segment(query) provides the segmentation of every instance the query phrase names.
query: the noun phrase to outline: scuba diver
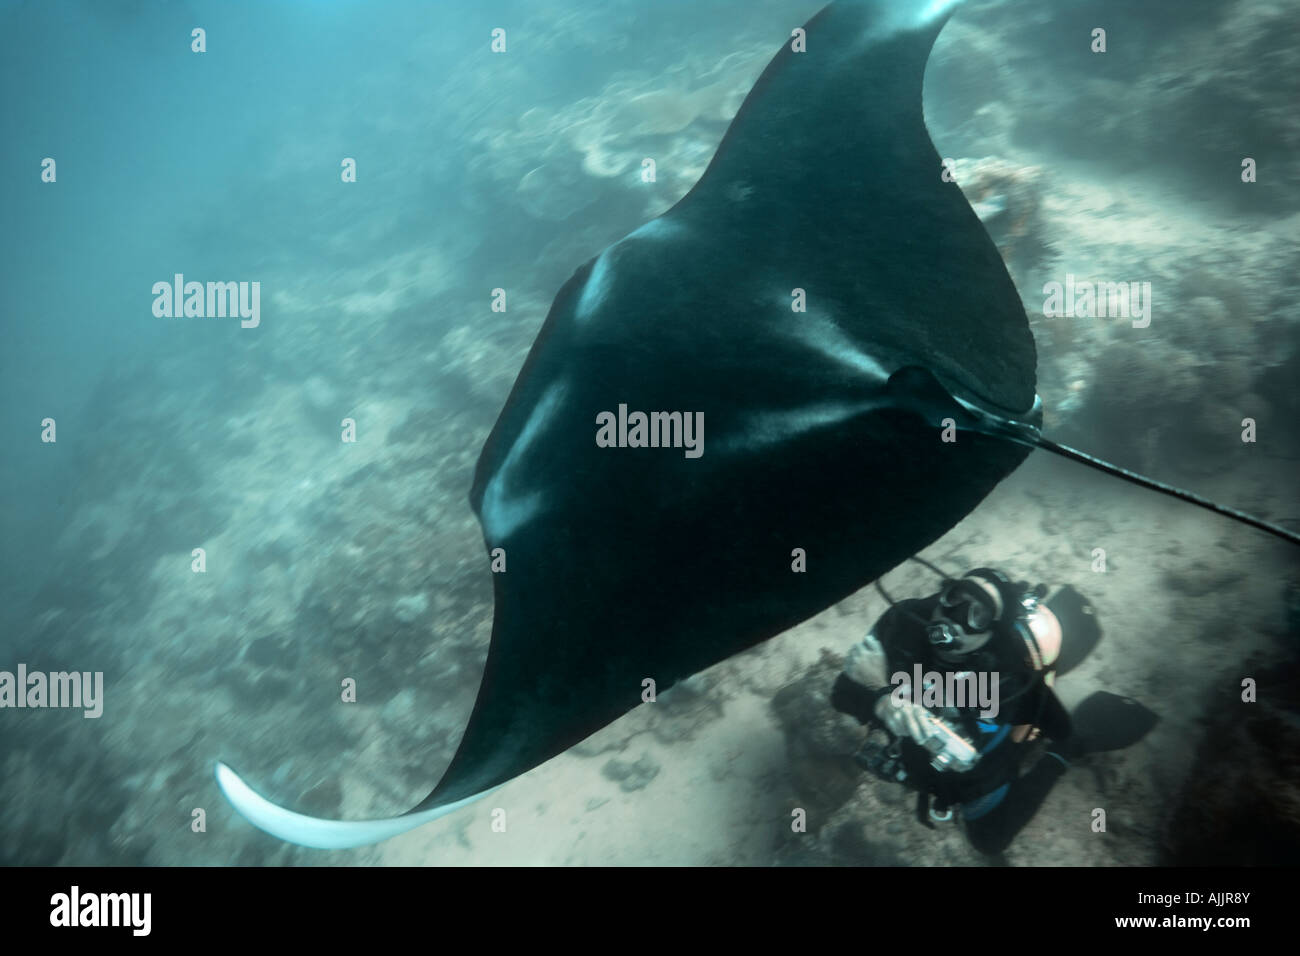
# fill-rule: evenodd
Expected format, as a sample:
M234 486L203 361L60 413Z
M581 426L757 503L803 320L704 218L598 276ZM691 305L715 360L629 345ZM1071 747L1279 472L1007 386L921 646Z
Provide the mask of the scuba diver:
M894 602L878 581L876 585L891 606L848 656L832 690L831 705L869 727L869 738L854 760L884 780L903 783L917 791L917 817L927 827L956 817L974 848L986 854L1001 853L1036 812L1072 761L1091 753L1121 749L1144 737L1159 718L1134 700L1103 692L1094 693L1069 715L1053 690L1055 676L1077 666L1102 637L1088 602L1070 586L1062 587L1046 602L1047 587L1014 581L999 570L981 567L954 579L920 558L914 559L945 579L940 591L927 598ZM885 732L885 743L873 739L876 729Z

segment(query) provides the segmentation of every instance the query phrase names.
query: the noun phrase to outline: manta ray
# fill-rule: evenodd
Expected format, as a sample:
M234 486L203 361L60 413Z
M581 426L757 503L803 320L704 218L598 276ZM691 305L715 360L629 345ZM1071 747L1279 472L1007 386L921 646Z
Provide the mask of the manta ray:
M840 0L825 7L777 54L751 89L702 178L681 201L581 266L560 290L479 458L470 494L487 550L507 568L494 574L494 623L481 688L458 750L433 792L404 816L366 821L319 820L272 804L220 762L216 781L240 815L275 837L309 847L344 848L377 842L446 815L567 749L642 703L648 686L660 691L815 615L875 580L952 529L1038 446L1294 539L1295 534L1125 471L1042 437L1034 342L1023 306L994 243L938 156L922 119L922 79L933 42L959 0ZM680 422L696 423L700 454L682 453Z

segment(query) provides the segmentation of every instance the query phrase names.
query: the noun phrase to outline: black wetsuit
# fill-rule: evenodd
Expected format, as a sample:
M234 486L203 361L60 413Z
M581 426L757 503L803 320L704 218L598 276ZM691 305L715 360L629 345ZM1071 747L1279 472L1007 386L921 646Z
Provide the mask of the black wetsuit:
M1010 739L1012 728L1023 724L1036 725L1049 740L1064 741L1070 734L1069 716L1050 687L1028 663L1023 638L1009 626L1000 626L984 648L965 657L958 666L939 659L928 639L925 626L938 602L938 595L926 599L901 601L884 614L874 629L891 673L904 672L911 680L916 663L926 672L984 672L998 677L998 714L983 720L976 705L962 709L955 723L982 754L973 769L962 773L934 770L927 752L908 737L898 741L909 784L917 788L923 800L917 811L924 816L933 795L937 809L958 806L971 845L985 853L1000 853L1031 818L1067 765L1063 758L1046 752L1023 776L1020 771L1030 746ZM873 711L878 696L894 691L894 686L871 690L840 674L832 694L832 705L866 724L880 724Z

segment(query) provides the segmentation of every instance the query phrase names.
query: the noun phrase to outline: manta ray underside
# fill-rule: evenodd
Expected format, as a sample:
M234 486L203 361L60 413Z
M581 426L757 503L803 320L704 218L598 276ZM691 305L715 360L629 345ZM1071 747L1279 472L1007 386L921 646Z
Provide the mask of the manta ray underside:
M930 49L956 0L840 0L806 24L806 53L783 47L756 83L698 185L669 212L638 229L585 265L562 287L480 457L470 497L489 549L504 548L508 571L495 574L495 623L481 689L459 749L435 790L409 814L387 820L323 821L276 807L220 763L216 778L233 805L254 824L287 841L326 849L373 843L444 815L547 760L639 705L647 678L662 692L680 680L804 621L874 580L951 529L1024 459L1038 420L1034 342L1017 292L990 237L954 182L946 182L922 117L922 78ZM598 423L614 417L620 444L635 412L681 413L658 421L657 447L601 447ZM939 422L950 416L964 429L956 442L941 442ZM672 430L702 420L702 433Z
M922 80L927 57L953 3L843 0L825 8L806 25L806 53L783 47L749 93L702 179L680 203L587 263L562 287L481 455L470 496L489 549L504 548L508 571L495 574L495 623L480 693L458 751L435 790L407 816L360 822L316 820L272 805L221 764L216 775L227 796L252 823L285 840L316 847L346 847L384 839L448 812L561 752L640 704L646 678L659 690L820 613L949 531L1022 461L1028 449L973 432L941 443L938 429L900 400L895 371L924 368L954 395L1004 416L1030 416L1035 404L1035 348L1022 305L994 244L954 182L946 182L922 117ZM635 412L680 412L682 424L703 421L702 455L681 447L600 447L597 415ZM794 571L798 548L807 571Z

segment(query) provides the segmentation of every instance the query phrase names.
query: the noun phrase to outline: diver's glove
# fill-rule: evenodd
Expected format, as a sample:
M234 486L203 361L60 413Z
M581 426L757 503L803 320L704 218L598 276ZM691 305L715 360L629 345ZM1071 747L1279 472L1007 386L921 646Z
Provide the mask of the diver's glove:
M831 704L834 709L853 717L863 724L877 724L875 709L878 695L890 693L891 688L873 689L862 686L842 672L837 678L831 693Z
M866 638L853 647L846 656L844 670L837 678L831 693L831 704L837 710L853 717L863 724L876 723L875 708L877 697L883 693L888 693L889 688L880 689L886 682L886 667L883 651L873 634L869 633Z
M981 756L972 743L956 731L952 726L924 707L907 699L894 700L892 692L879 695L875 704L875 716L889 732L900 738L908 738L925 750L934 769L941 771L965 772L973 768Z

